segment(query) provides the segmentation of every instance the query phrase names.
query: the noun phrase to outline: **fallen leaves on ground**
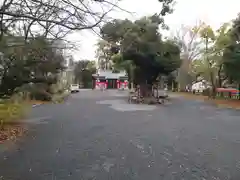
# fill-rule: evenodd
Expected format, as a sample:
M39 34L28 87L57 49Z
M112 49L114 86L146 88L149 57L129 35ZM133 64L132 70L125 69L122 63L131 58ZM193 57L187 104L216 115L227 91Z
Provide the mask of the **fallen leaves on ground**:
M231 108L240 109L240 100L229 100L225 99L227 100L222 99L224 100L218 99L214 100L210 100L212 101L219 106L224 107Z
M189 93L180 92L176 94L178 94L181 95L186 98L191 99L197 99L204 100L212 102L218 106L230 108L240 109L240 100L232 99L209 99L208 96L198 95L193 94Z
M14 123L16 124L8 124L4 125L4 129L2 130L0 130L0 143L2 143L8 140L16 140L18 136L19 137L22 136L26 131L26 126L23 126L25 125L18 123Z
M189 99L200 99L205 100L209 99L208 96L198 95L190 93L184 92L177 92L173 94L177 94Z

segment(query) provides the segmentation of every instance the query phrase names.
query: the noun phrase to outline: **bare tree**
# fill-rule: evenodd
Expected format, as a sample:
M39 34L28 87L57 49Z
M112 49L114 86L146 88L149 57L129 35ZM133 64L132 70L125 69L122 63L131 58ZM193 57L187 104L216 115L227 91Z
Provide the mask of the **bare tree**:
M203 52L202 40L199 37L199 32L202 26L202 22L198 23L194 27L186 26L182 25L180 29L173 35L174 39L174 40L179 46L181 50L181 54L182 64L178 71L178 74L177 79L179 84L179 88L180 90L184 90L187 84L191 83L191 78L190 74L189 74L192 61L193 61L199 57Z
M98 65L100 69L110 69L111 67L111 56L110 52L111 44L110 45L107 41L100 39L96 45L97 46L96 55L95 57L98 59Z
M71 31L76 30L91 29L95 27L99 26L109 12L115 8L121 8L117 6L118 0L112 1L114 0L92 0L94 1L86 0L31 0L4 0L0 8L0 21L1 35L9 29L14 30L16 26L20 27L24 34L25 38L32 34L33 35L39 33L40 31L44 31L44 36L53 37L60 39L62 39Z

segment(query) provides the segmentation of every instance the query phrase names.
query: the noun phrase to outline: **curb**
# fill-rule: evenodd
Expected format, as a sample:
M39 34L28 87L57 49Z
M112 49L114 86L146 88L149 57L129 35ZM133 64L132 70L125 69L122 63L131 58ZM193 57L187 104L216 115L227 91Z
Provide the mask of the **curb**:
M33 107L31 108L34 108L43 104L35 104L31 106Z

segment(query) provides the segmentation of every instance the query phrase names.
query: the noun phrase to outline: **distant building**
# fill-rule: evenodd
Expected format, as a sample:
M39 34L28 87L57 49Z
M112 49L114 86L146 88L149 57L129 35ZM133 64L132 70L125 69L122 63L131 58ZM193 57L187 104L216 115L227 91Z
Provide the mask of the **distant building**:
M97 73L92 75L93 81L93 88L96 89L102 89L100 88L109 89L128 89L128 77L126 72L125 71L121 71L118 73L113 73L112 70L98 70Z
M65 51L67 47L63 40L50 40L52 44L52 46L55 50L56 52L64 56L65 55Z

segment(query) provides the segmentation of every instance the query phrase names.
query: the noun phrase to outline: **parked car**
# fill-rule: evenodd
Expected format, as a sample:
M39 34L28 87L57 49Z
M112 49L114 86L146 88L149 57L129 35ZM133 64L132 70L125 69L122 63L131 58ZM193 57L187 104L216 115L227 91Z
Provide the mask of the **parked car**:
M72 93L79 92L79 85L77 84L72 84L70 87L71 94Z

